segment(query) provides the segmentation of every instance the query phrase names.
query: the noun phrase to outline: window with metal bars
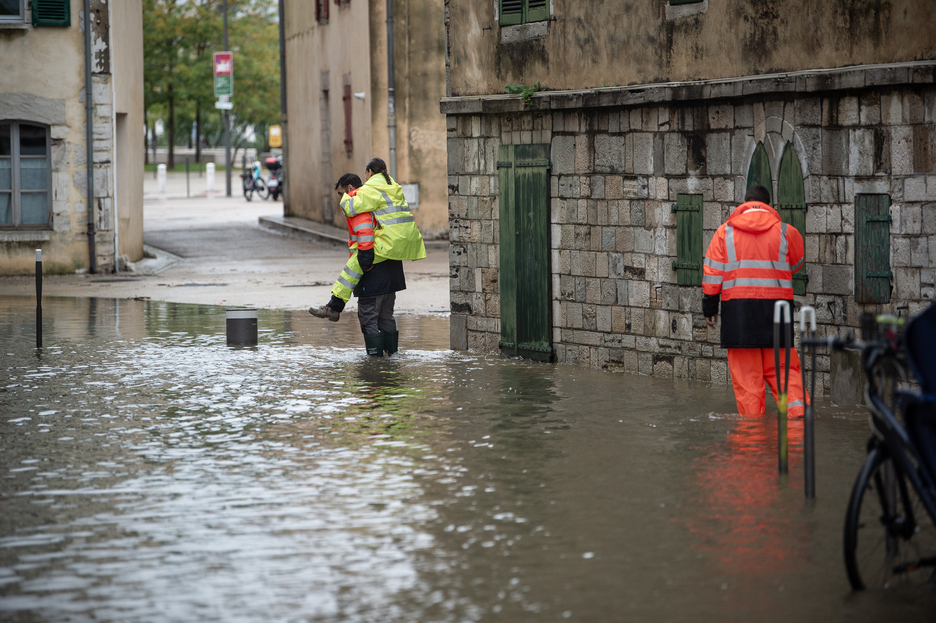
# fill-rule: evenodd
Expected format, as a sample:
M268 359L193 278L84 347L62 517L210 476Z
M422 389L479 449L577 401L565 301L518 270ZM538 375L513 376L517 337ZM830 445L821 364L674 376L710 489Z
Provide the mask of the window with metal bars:
M548 0L500 0L500 7L499 22L501 26L515 25L546 20L549 18L549 7Z
M31 0L32 18L32 23L34 27L44 26L59 27L70 27L70 0Z

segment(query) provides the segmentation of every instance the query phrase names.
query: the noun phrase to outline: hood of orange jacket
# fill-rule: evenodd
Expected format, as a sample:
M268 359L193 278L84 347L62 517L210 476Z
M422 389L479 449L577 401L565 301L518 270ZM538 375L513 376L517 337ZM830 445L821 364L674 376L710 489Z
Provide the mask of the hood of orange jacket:
M727 223L736 229L756 233L765 232L780 223L781 219L777 211L769 205L753 201L739 205L728 218Z

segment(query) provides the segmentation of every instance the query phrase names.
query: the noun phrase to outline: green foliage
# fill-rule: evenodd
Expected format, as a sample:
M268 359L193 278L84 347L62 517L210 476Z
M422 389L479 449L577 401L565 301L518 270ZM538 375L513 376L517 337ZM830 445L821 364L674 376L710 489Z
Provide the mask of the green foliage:
M533 86L528 86L521 84L509 84L505 85L505 90L509 93L521 95L524 106L530 106L532 102L532 95L537 92L544 90L545 88L540 82L536 82Z
M223 0L143 0L144 34L144 88L148 127L161 120L169 136L164 139L177 144L188 144L193 124L197 124L199 137L216 146L223 138L223 119L221 111L214 108L213 53L223 51ZM229 49L234 53L234 108L231 113L232 148L248 146L248 139L256 135L261 149L265 148L266 127L280 122L279 55L277 0L228 0Z

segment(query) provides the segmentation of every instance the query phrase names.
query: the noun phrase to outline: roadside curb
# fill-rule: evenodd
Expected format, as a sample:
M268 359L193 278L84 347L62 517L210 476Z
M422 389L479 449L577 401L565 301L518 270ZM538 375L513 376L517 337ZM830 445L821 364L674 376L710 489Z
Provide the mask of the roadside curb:
M288 236L342 244L347 244L348 238L347 232L341 228L298 217L262 216L258 219L260 229L274 233ZM449 240L423 240L426 248L448 248Z

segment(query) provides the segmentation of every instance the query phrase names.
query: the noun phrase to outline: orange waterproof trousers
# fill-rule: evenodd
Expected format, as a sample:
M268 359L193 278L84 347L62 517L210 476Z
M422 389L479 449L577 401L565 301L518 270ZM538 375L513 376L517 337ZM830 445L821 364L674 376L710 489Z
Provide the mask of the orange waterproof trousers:
M728 349L728 361L739 413L743 415L752 415L765 413L765 380L770 389L777 400L777 372L775 366L773 349L745 348ZM804 391L802 381L801 363L795 348L791 348L789 383L787 391L788 416L801 416L805 413ZM782 380L785 352L780 350L780 372Z

